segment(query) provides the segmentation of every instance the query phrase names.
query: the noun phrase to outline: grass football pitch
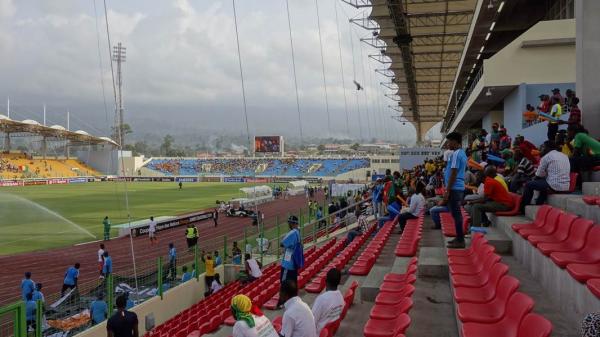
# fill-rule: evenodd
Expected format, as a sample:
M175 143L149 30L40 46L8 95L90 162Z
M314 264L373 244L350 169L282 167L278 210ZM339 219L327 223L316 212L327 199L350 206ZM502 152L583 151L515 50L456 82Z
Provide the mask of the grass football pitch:
M175 215L215 206L216 200L228 200L242 195L239 189L250 184L232 183L185 183L180 191L177 183L157 182L128 182L126 186L123 182L100 182L96 183L15 187L0 188L0 255L52 248L101 239L103 230L102 223L103 217L108 215L114 225L128 222L124 189L127 188L129 211L132 221L146 219L151 216ZM117 235L117 230L113 229L112 236Z

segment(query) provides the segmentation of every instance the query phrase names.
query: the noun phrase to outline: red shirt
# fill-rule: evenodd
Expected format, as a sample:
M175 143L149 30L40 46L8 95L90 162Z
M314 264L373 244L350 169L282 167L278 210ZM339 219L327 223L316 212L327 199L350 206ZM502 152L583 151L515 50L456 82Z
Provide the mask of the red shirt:
M526 140L524 140L519 144L519 148L525 157L529 160L533 162L536 162L535 157L532 153L532 150L536 150L537 149L535 145L530 142Z
M495 178L486 177L484 181L484 191L485 197L490 199L494 201L505 205L511 208L513 207L513 201L511 196L501 183L494 179Z

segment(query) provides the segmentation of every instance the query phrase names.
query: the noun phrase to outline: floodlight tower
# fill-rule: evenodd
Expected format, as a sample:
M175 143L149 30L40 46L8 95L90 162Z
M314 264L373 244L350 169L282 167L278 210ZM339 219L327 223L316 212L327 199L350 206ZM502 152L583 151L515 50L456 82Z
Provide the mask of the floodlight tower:
M115 63L116 61L117 71L117 79L116 77L118 91L117 96L117 105L115 115L115 135L119 138L114 141L118 142L122 149L125 143L123 128L124 122L124 112L123 103L122 86L123 82L122 73L122 63L124 63L126 59L126 49L120 41L117 46L113 46L113 53L112 58Z

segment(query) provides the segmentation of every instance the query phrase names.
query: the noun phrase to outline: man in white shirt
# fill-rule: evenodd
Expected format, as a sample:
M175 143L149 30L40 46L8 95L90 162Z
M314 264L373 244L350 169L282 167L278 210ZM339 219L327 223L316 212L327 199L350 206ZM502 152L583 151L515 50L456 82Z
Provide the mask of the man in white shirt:
M400 228L400 232L402 233L405 227L407 220L412 219L416 219L422 212L425 206L426 202L423 193L425 186L421 181L416 184L416 191L411 195L409 208L407 212L402 213L398 216Z
M150 243L153 244L158 242L156 235L156 223L154 220L153 216L151 216L150 219L148 232L150 240Z
M296 282L292 280L286 280L281 284L280 295L280 301L283 301L285 310L282 321L282 327L280 335L284 337L317 337L315 321L313 314L309 306L298 297L298 291Z
M246 253L245 256L245 270L247 277L241 282L246 283L251 282L259 278L263 275L261 269L261 264L255 259L251 257L251 255Z
M261 235L260 233L259 238L256 239L257 243L257 246L259 250L259 252L266 253L268 252L270 245L270 243L268 239L264 238L262 234Z
M570 188L570 165L569 158L561 152L560 153L554 141L546 141L542 146L542 157L536 172L534 180L527 182L524 187L523 196L520 208L521 213L525 214L525 206L530 204L533 197L534 191L538 191L539 195L536 201L536 205L542 205L546 200L548 192L568 192Z
M335 268L333 268L328 271L326 279L326 291L318 296L313 304L312 310L316 326L316 330L317 336L328 323L333 322L339 319L344 308L345 304L344 298L341 292L337 289L341 279L341 273Z

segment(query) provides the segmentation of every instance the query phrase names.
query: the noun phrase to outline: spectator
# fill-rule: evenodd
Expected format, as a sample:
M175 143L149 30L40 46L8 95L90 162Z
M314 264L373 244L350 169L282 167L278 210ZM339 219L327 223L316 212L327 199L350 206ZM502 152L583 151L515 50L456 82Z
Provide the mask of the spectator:
M205 281L206 289L210 289L210 287L214 278L215 273L215 269L214 260L213 261L211 254L207 254L203 251L202 250L201 259L203 263L204 261L205 265Z
M383 187L382 180L381 178L377 178L377 179L374 186L373 187L373 210L376 218L383 216L382 207L381 209L382 200L383 194L382 196Z
M215 273L215 274L210 287L210 293L213 294L221 290L223 287L220 280L220 275L219 273Z
M63 286L61 292L61 297L64 296L65 291L67 290L76 288L79 275L80 264L75 262L74 266L69 267L66 272L64 277Z
M532 179L535 175L535 168L532 164L530 160L524 156L521 150L518 148L514 150L514 160L518 163L516 170L510 178L510 192L517 193L521 189L524 183Z
M36 285L36 289L33 293L32 298L32 300L37 302L39 300L43 302L41 303L45 303L45 297L42 292L43 284L41 283L37 283Z
M581 111L578 106L579 100L579 98L575 97L573 97L570 101L569 106L569 110L570 114L569 115L568 122L566 122L570 125L577 124L581 124Z
M264 238L262 231L257 239L256 237L257 245L257 247L259 251L259 253L268 253L270 246L270 242L268 239Z
M547 114L550 112L550 97L547 95L543 94L539 96L540 102L538 105L537 110L538 108L539 112Z
M129 295L131 294L128 292L126 292L122 295L125 297L126 301L126 310L128 310L134 307L135 305L134 301L132 300L131 299Z
M490 225L484 212L507 211L513 207L513 201L507 190L495 179L496 175L496 167L492 165L487 165L484 171L485 176L484 185L484 191L485 199L483 202L473 203L470 209L471 226L478 227L482 225L486 226Z
M570 185L570 166L568 157L558 151L553 141L546 141L542 147L542 158L540 164L537 169L535 179L525 184L525 187L522 200L520 207L520 212L524 215L525 206L530 204L533 197L533 192L538 191L539 195L536 201L537 206L545 202L549 191L558 192L568 192Z
M556 88L555 87L552 91L552 95L551 99L555 99L561 106L565 104L565 101L563 97L560 92L560 89Z
M138 319L136 314L132 312L126 310L126 305L127 299L122 295L116 299L117 312L112 316L110 318L107 323L107 333L108 337L139 337L138 326Z
M462 135L456 132L452 132L446 136L448 149L453 150L452 156L446 165L445 181L445 185L447 189L439 206L448 205L449 210L452 214L455 223L456 233L456 237L447 244L448 248L465 248L463 228L463 220L461 210L461 204L463 200L465 187L464 182L464 173L466 169L467 161L467 157L465 153L461 148L462 139Z
M281 264L282 269L281 274L281 281L290 280L297 282L298 270L304 266L304 262L302 242L300 233L298 229L298 218L293 215L288 218L288 223L290 230L284 237L281 243L281 247L285 249Z
M250 298L245 295L241 294L233 297L231 301L231 312L236 321L233 327L232 337L279 337L279 334L275 330L268 318L256 307L252 305Z
M213 217L214 225L215 229L218 225L218 220L219 214L218 209L215 208L213 212Z
M573 155L571 159L571 164L573 172L578 172L585 171L600 165L600 142L588 135L587 131L580 125L575 124L573 125L569 125L568 130L568 139L572 141L573 151Z
M292 280L286 280L282 282L280 292L280 299L284 304L285 309L282 321L282 327L280 335L284 337L317 337L316 328L314 316L309 306L298 297L298 292L297 283Z
M551 109L549 114L554 120L549 120L548 125L548 130L547 134L548 140L553 141L555 140L556 134L558 131L559 123L558 121L562 115L562 105L557 97L553 96L551 99Z
M346 241L346 245L348 245L353 241L355 237L361 235L366 232L366 216L357 208L355 211L355 215L357 219L358 225L357 227L352 229L348 232Z
M537 151L537 147L532 143L526 140L525 140L524 136L518 134L515 138L516 143L516 147L518 147L521 151L524 157L526 158L533 163L536 163L537 161L534 154L534 151Z
M499 151L501 151L505 149L510 149L512 142L511 138L508 136L506 128L502 127L499 131L500 136L499 143Z
M102 293L98 293L96 300L92 301L90 308L90 312L91 322L93 326L107 319L108 311L108 304L104 301L104 297Z
M387 207L388 215L383 216L378 219L378 229L379 229L388 221L393 220L400 214L402 206L401 206L400 202L396 197L396 201L393 201L390 205L389 203Z
M214 255L215 267L217 267L223 263L221 256L219 255L219 251L214 251Z
M25 308L26 324L28 329L33 329L35 332L36 324L36 317L37 305L35 301L33 301L31 292L26 295L25 302Z
M192 273L188 271L187 265L182 267L182 272L183 274L181 279L182 283L186 282L192 279Z
M240 273L240 279L242 283L248 283L254 281L262 276L262 270L261 272L262 265L255 259L249 254L245 254L245 260L244 271Z
M237 242L235 240L232 245L232 263L236 265L241 265L242 255L241 249L238 246Z
M326 291L318 296L313 303L312 311L316 327L316 334L319 335L322 329L329 323L338 320L341 316L342 311L345 305L344 297L338 288L341 278L341 273L336 268L332 268L327 272L326 281Z
M499 143L501 136L499 130L499 123L496 122L492 124L492 131L490 135L489 134L489 139L487 139L487 143L491 145L492 141L493 142Z
M103 255L104 261L103 269L102 270L102 274L104 277L108 277L113 272L113 268L112 259L109 255L108 251L105 251Z
M25 277L22 281L21 283L22 297L24 301L27 299L27 295L29 294L33 294L33 291L34 293L36 287L35 284L31 278L31 272L25 272L24 277Z
M104 244L101 243L99 247L99 249L97 253L98 257L98 261L100 277L102 278L103 276L104 258L105 247Z
M103 221L104 237L104 241L106 241L110 240L111 221L110 220L108 216L105 216L104 220Z
M176 268L177 262L177 256L176 249L173 243L169 243L168 257L169 261L169 266L168 268L170 277L172 281L175 281L177 272L177 266Z
M416 191L411 195L410 199L409 208L407 212L402 213L398 216L400 228L400 232L404 232L403 231L406 225L407 220L412 219L417 219L422 212L425 206L425 199L423 193L424 188L422 183L416 183Z

